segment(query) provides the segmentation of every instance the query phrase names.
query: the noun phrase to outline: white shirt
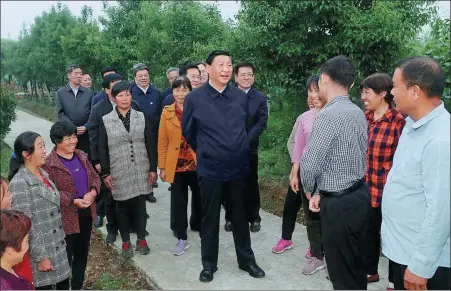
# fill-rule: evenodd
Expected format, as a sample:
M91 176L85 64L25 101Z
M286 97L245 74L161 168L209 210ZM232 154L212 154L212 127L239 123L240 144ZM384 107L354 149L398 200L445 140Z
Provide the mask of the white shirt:
M69 85L71 88L75 96L76 99L77 96L77 92L78 94L79 88L81 86L74 87L76 88L72 87L69 83Z
M147 91L149 87L148 85L146 88L143 88L138 85L137 85L143 92L145 95Z

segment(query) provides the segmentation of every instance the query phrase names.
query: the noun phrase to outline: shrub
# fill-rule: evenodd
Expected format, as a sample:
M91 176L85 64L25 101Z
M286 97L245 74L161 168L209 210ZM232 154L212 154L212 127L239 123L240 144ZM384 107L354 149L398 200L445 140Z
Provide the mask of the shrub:
M4 86L1 87L0 102L0 140L3 140L10 130L10 126L12 121L14 121L16 117L15 110L17 104L17 100L14 91Z

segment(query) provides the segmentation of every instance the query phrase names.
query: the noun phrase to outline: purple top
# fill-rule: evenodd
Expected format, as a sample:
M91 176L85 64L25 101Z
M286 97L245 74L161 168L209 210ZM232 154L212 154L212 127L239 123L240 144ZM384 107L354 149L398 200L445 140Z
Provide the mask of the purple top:
M23 277L19 275L17 277L0 267L0 290L33 290L33 288L30 282L29 282Z
M307 143L310 137L312 130L313 123L318 113L315 108L313 108L308 111L304 112L299 118L299 123L296 134L295 139L295 143L293 151L292 159L292 163L300 163L302 156L305 152L307 148Z
M88 184L88 179L87 172L80 160L75 153L71 159L66 159L60 156L59 157L61 161L70 173L71 175L76 189L75 198L78 198L82 199L89 189Z

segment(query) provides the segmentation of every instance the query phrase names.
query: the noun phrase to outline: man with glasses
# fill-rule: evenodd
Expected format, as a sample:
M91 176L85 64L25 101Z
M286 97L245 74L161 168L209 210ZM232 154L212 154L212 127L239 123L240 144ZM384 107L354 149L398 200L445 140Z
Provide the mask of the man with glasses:
M152 130L154 134L154 140L156 144L158 140L158 131L160 118L162 110L162 101L161 92L155 87L151 84L150 79L150 69L144 64L140 63L133 66L134 78L135 83L131 88L133 100L138 104L142 111L146 116L150 118L153 127ZM156 203L156 199L153 192L148 195L147 200L152 203ZM154 183L154 188L158 187L158 183Z
M77 148L88 154L89 159L91 160L89 141L89 136L87 131L89 115L90 115L92 99L94 94L91 89L81 86L82 76L82 71L79 65L69 65L66 71L66 73L69 83L65 86L57 90L55 100L57 121L65 121L76 126L77 128L77 135L78 139Z
M196 64L189 64L180 70L180 76L186 76L190 81L193 90L197 88L201 85L201 72ZM174 103L174 99L173 94L171 94L164 98L163 107Z
M167 70L166 75L169 83L169 87L162 92L162 96L163 100L169 95L172 94L172 84L179 76L179 68L172 67Z

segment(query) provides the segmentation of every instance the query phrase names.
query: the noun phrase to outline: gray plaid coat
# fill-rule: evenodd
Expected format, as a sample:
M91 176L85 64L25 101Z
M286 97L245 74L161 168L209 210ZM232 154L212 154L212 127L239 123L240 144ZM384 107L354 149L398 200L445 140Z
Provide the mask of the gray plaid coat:
M148 194L152 192L152 185L149 184L148 179L151 168L148 152L154 151L149 148L157 146L151 137L147 136L146 129L149 129L149 125L146 126L146 120L143 113L135 110L131 108L130 119L130 132L128 132L120 119L116 110L102 117L101 132L99 136L100 144L107 142L107 150L103 146L99 146L99 150L104 152L99 153L101 159L102 169L109 167L113 185L112 194L114 200L123 201L142 195ZM105 163L105 158L110 161ZM103 131L106 130L106 136ZM108 152L108 156L104 155ZM106 137L106 141L103 141Z
M65 234L62 225L60 206L60 197L55 185L48 179L48 175L45 171L41 170L43 174L54 189L53 191L46 186L33 174L29 170L22 166L18 172L11 181L9 186L12 196L12 209L19 211L31 218L32 226L29 235L29 243L30 247L29 251L33 273L33 279L36 287L51 285L58 283L66 279L70 276L71 272L68 261L66 250ZM44 272L38 271L37 264L45 258L49 258L55 270Z

